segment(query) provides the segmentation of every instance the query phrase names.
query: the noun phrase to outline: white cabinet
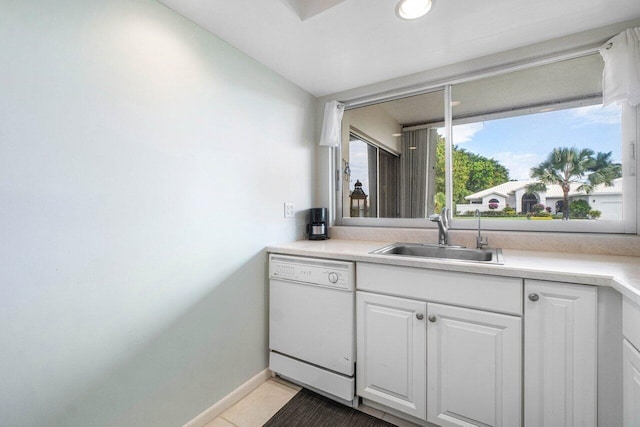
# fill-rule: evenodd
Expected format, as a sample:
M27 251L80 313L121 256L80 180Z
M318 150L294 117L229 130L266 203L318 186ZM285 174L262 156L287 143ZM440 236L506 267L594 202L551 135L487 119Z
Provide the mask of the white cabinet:
M361 292L357 292L356 300L357 322L357 394L373 401L421 419L426 419L426 302Z
M625 339L623 345L623 412L624 427L640 427L640 352L635 348Z
M497 426L511 427L521 425L521 321L519 317L420 301L363 292L357 292L357 394L370 400L418 418L443 426Z
M591 286L563 284L525 279L524 334L524 418L526 427L595 427L597 418L597 289Z
M553 427L595 427L598 423L598 333L621 327L618 319L612 327L598 323L598 289L592 286L529 280L507 278L357 263L357 394L373 402L439 426L498 426ZM637 354L625 349L625 427L639 427L640 399L640 365ZM621 405L617 405L616 415L602 418L620 424ZM485 295L478 289L490 289L489 295Z
M429 303L427 310L428 314L427 351L428 356L427 421L442 426L495 426L512 427L521 425L521 318L517 317L439 304Z
M623 341L623 427L640 427L640 350L640 311L640 306L625 298L623 304L623 334L625 339Z
M427 420L440 426L494 426L515 427L521 425L522 355L522 279L363 263L357 263L357 395L420 420ZM435 322L427 321L427 311L436 318Z

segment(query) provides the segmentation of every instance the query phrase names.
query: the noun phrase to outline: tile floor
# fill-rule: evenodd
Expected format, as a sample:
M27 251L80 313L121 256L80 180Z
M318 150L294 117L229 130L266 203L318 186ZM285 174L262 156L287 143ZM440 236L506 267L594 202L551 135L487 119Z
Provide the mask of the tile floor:
M260 427L267 421L299 391L300 387L278 378L271 378L240 401L209 423L204 427ZM416 425L390 415L376 409L361 405L359 409L364 412L400 427L417 427Z

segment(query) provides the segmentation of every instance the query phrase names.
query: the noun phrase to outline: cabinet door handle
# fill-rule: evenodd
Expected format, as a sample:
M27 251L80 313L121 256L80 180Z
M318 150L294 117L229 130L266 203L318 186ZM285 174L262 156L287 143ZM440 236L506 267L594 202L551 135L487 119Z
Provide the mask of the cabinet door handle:
M530 293L528 297L530 300L534 302L539 300L539 295L536 293Z
M417 312L416 317L418 320L422 320L424 317L424 315L420 313L418 313Z
M430 315L429 317L428 315L428 320L431 322L436 322L436 316L434 315Z

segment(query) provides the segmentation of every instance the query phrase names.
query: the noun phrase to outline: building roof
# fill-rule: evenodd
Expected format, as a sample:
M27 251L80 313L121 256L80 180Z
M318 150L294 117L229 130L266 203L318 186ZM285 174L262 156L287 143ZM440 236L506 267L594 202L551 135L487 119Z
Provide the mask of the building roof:
M528 185L537 182L533 180L523 180L521 181L509 181L504 183L481 191L470 195L465 197L465 199L470 200L475 199L479 199L483 198L492 194L497 194L506 197L510 194L512 194L516 191L523 188Z
M478 192L465 197L466 200L481 199L492 194L497 194L506 197L511 194L513 194L517 191L524 188L528 185L538 182L534 180L522 180L520 181L510 181ZM607 186L603 184L595 186L590 195L609 194L622 194L622 182L623 178L618 178L613 181L613 186ZM544 193L546 198L562 198L564 194L560 185L547 185L547 191ZM577 188L582 184L578 183L573 183L568 197L586 195L585 191L578 191Z

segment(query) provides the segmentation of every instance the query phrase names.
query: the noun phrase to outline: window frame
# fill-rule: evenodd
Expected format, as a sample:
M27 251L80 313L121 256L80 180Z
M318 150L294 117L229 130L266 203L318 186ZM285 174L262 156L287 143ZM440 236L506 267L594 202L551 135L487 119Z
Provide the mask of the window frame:
M349 138L353 137L370 146L374 147L376 151L376 193L375 197L376 203L376 212L380 213L380 154L382 150L384 152L399 159L399 155L388 148L377 142L372 138L367 136L353 127L350 127L348 134ZM340 208L340 216L345 219L349 218L356 219L380 219L375 217L345 217L343 207L344 209L344 195L338 195L337 197L342 205ZM344 168L341 173L345 173ZM349 161L349 166L352 164Z
M513 221L494 219L483 224L483 229L498 231L514 231L584 233L637 234L640 209L638 166L637 143L640 133L640 108L627 105L622 106L622 138L621 142L624 185L623 196L623 221ZM364 99L344 102L347 110L353 109L444 89L445 147L445 171L446 207L453 206L453 188L451 168L452 162L452 130L454 123L452 119L451 94L453 85L563 61L597 53L597 48L579 51L503 67L488 71L475 73L431 85L371 96ZM434 228L435 224L424 218L351 218L343 217L341 190L336 192L336 225L355 226L408 227ZM450 217L451 229L468 230L476 228L476 222ZM341 157L341 146L336 150L336 165ZM334 175L339 181L342 174L333 167ZM342 189L342 184L338 182L337 189ZM347 136L352 131L347 129Z

